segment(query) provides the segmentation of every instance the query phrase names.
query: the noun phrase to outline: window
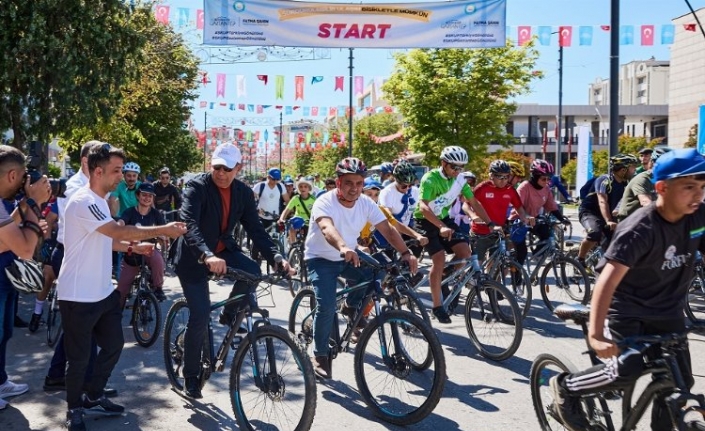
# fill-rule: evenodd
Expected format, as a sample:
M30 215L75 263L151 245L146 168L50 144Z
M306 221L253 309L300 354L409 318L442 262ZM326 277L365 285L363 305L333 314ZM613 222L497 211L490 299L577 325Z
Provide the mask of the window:
M644 84L645 80L645 77L639 77L637 80L637 84L640 84L638 85Z
M646 95L646 91L644 90L639 90L637 93L637 97L640 98L645 97Z

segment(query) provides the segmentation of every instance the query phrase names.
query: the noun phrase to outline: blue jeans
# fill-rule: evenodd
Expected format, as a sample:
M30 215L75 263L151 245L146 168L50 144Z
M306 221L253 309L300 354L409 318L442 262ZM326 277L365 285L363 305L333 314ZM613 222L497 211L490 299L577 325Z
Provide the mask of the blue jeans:
M6 368L6 355L7 344L13 333L14 319L16 307L15 306L15 300L18 294L18 292L13 288L0 288L0 384L4 384L8 378L5 368Z
M208 325L210 318L210 302L208 282L207 277L197 281L183 279L179 276L182 289L188 305L189 316L184 341L184 361L183 374L185 378L197 377L201 369L200 358L201 346L208 341ZM259 276L262 272L255 262L246 256L240 251L226 251L217 254L217 257L224 259L228 266ZM237 294L251 292L251 300L256 301L254 290L257 286L250 286L246 283L236 282L229 296L231 297ZM225 308L224 312L232 315L237 312L237 305Z
M372 281L373 271L369 268L362 267L356 268L344 261L331 261L321 258L314 258L306 261L310 281L315 291L317 309L313 320L314 356L327 356L329 352L329 346L328 341L330 337L336 310L336 293L337 277L344 277L351 286L366 281ZM348 295L347 304L354 307L358 305L364 296L364 289L359 289Z

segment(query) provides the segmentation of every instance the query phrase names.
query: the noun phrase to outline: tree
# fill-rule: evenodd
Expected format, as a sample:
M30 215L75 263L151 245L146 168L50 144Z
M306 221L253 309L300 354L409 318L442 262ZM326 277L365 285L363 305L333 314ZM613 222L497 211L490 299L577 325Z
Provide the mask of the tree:
M108 0L89 2L78 0L9 0L0 9L0 50L4 55L0 57L0 129L11 128L14 134L13 145L20 149L28 137L47 143L50 136L68 132L74 128L91 126L100 118L108 118L117 108L122 97L121 87L133 74L132 64L138 61L139 52L146 41L146 35L140 33L141 24L151 11L149 5L139 6L134 13L124 0Z
M690 129L688 135L688 139L684 144L684 148L696 148L697 146L698 129L698 125L696 122Z
M383 137L393 135L401 131L402 125L400 121L395 114L389 113L379 113L364 117L356 122L354 126L354 136L353 155L364 161L368 167L386 161L390 162L399 157L407 148L407 143L403 136L399 137L387 142L377 143L373 137Z
M532 80L541 77L541 72L532 72L539 54L531 44L516 48L507 43L506 47L487 49L415 49L406 54L397 54L393 75L383 86L385 98L400 110L406 124L405 133L413 150L425 153L428 158L437 160L442 148L448 145L458 145L466 149L473 158L484 159L490 142L509 143L505 126L510 116L516 109L516 104L507 100L529 91L529 85Z

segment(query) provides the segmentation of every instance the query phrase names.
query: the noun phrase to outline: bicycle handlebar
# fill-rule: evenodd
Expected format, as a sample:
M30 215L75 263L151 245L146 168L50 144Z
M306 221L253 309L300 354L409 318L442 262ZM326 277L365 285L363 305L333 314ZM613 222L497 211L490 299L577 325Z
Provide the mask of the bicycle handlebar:
M280 254L276 254L274 258L277 269L274 274L268 274L260 276L255 275L240 269L227 266L226 269L226 273L222 275L222 278L227 278L233 281L244 281L252 284L280 277L286 278L290 277L288 273L282 270L282 266L283 256ZM212 279L219 278L219 276L209 271L209 278Z
M407 262L401 261L393 261L388 263L384 263L380 262L371 255L359 249L353 250L356 252L360 260L360 262L377 270L385 271L389 272L396 273L404 266L408 266ZM344 253L340 253L341 258L345 256Z
M699 334L705 334L705 324L693 324L687 327L683 332L660 335L647 335L627 337L614 343L622 350L630 349L631 348L643 353L647 348L654 344L658 344L668 346L677 344L685 340L690 332L695 332Z

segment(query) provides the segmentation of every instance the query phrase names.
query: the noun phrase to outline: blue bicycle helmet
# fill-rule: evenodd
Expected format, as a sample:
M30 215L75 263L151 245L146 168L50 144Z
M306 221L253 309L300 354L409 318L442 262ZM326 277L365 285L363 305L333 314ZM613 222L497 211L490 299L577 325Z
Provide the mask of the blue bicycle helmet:
M384 174L392 174L394 170L394 167L392 163L390 162L385 162L380 165L380 169L383 175Z
M279 169L273 168L268 171L268 176L274 179L275 180L280 180L281 178L281 172Z
M299 229L303 228L305 224L305 220L301 217L295 216L290 219L290 223L292 228L295 229Z

